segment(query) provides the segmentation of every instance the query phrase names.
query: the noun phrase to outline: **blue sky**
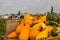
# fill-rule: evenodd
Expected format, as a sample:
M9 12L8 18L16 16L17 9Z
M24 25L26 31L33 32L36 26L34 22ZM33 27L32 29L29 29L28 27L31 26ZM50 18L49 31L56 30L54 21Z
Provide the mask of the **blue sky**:
M34 13L38 12L43 13L47 11L50 11L50 8L52 4L54 8L54 11L60 13L60 0L0 0L0 14L4 14L8 13L6 14L15 13L15 14L19 11L17 10L21 10L21 12L24 12L22 13L27 12L28 12L32 14L33 13Z

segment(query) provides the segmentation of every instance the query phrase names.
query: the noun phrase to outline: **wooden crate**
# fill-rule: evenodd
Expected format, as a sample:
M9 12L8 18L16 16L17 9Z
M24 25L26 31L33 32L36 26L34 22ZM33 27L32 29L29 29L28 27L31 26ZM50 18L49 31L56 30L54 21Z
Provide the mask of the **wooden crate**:
M15 31L15 29L17 26L18 24L19 26L20 20L7 20L6 23L6 32L5 37L10 33L13 31ZM6 40L19 40L17 39L10 39L6 38Z

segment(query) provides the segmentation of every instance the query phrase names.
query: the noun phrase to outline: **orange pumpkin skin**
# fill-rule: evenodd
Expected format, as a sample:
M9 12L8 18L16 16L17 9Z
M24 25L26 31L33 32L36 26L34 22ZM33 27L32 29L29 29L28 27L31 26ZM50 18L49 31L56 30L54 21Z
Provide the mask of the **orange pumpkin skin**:
M32 24L32 19L29 13L25 13L24 16L25 23Z
M33 22L36 22L38 19L38 17L36 16L33 17Z
M17 26L16 31L18 33L20 33L24 26L24 19L22 19L20 24Z
M29 36L30 26L29 24L26 24L23 29L22 29L20 34L19 35L19 40L28 40Z
M18 37L18 35L15 30L14 32L11 32L8 36L7 34L7 38L14 38Z

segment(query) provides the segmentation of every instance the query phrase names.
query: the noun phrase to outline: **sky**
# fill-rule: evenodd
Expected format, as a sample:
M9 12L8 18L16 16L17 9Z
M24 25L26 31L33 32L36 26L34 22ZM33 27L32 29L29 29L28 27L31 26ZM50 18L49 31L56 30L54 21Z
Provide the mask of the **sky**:
M17 14L19 10L23 13L28 12L32 14L36 13L37 12L43 13L51 10L51 6L53 5L54 9L55 12L60 13L60 0L0 0L0 14L11 14L12 13Z

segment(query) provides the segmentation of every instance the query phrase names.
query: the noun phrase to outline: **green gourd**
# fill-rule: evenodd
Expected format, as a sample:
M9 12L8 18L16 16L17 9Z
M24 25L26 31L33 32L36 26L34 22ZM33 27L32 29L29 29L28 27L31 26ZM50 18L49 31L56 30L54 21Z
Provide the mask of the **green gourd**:
M54 37L58 36L57 28L55 26L51 31L51 35Z

